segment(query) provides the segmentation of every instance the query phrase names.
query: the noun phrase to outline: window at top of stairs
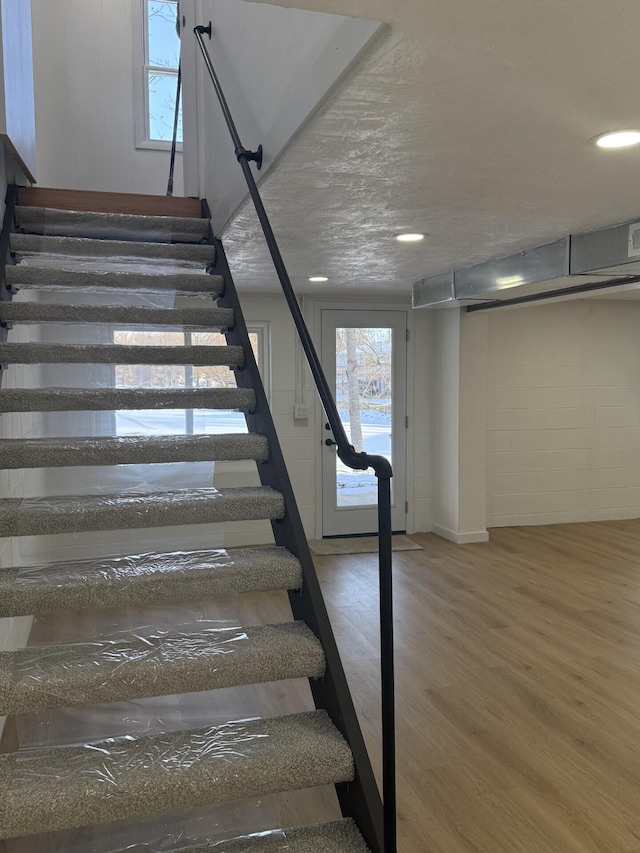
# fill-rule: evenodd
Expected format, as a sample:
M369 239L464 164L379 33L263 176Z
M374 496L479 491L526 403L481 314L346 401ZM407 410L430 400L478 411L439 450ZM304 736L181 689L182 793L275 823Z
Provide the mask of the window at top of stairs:
M142 0L143 93L143 103L138 107L144 112L143 133L138 135L138 144L144 146L148 144L152 147L169 147L172 139L177 89L178 69L180 53L180 41L176 29L178 6L176 0ZM182 109L180 105L177 140L182 143Z

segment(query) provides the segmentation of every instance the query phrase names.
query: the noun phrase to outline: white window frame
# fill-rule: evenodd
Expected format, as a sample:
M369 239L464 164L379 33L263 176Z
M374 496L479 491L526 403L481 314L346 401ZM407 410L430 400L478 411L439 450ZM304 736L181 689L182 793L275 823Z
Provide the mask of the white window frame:
M165 151L171 149L172 140L150 140L149 117L148 71L155 67L148 64L147 51L148 36L147 0L138 0L134 5L134 18L132 30L134 45L134 97L135 119L135 144L138 149L160 150ZM182 152L184 143L178 142L176 148L177 152ZM178 0L160 0L164 2L175 2Z

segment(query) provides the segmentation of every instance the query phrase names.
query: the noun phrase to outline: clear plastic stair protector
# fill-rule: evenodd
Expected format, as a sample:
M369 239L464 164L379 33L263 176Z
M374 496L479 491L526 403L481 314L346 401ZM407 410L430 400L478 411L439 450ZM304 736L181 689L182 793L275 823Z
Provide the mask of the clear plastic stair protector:
M7 853L197 853L228 848L226 840L263 832L271 850L288 849L285 827L340 817L333 786L283 795L247 796L248 791L223 804L191 806L172 795L162 803L161 785L152 783L174 767L196 778L198 761L219 756L221 768L232 768L253 747L268 746L269 737L255 727L255 720L297 713L313 708L307 680L229 687L210 691L113 700L73 707L51 707L15 717L19 749L15 757L19 791L3 818L28 821L30 810L48 813L49 832L6 840ZM80 610L35 618L30 647L63 644L100 652L125 685L139 678L140 665L151 682L181 651L212 663L231 657L247 640L245 626L282 621L290 617L286 593L275 593L277 604L265 605L254 596L230 596L213 601L194 595L194 601L150 606L133 595L134 572L126 559L104 561L104 576L131 579L132 593L128 607L115 610ZM183 273L205 275L202 262L160 261L133 263L131 257L94 259L25 253L23 266L103 274L102 288L93 274L79 292L50 272L50 285L38 290L30 287L41 274L26 275L14 301L92 306L123 305L151 308L214 306L208 286L178 293L166 277L161 291L153 287L153 275L177 276ZM211 432L243 432L246 428L241 413L225 423L225 413L165 409L162 420L155 411L16 413L2 414L4 437L41 438L193 434ZM212 463L179 463L158 465L26 470L23 489L26 500L43 501L54 495L130 493L211 486ZM3 388L207 387L201 368L134 375L130 365L11 365L5 373ZM171 543L141 541L141 532L94 534L67 535L63 559L213 547L223 544L209 526L207 541L182 543L170 528ZM153 333L155 329L101 324L15 323L8 341L51 343L116 343L131 332ZM138 817L125 817L126 809L113 809L117 782L130 762L137 763ZM19 569L21 580L40 584L47 569L40 565L61 560L52 537L46 537L46 553L27 553L24 536L18 546L32 566ZM68 802L67 789L75 788L80 808L103 802L78 829L67 830L59 812ZM40 750L59 747L74 760L37 775L32 772ZM46 660L36 656L32 667L17 674L38 691ZM68 675L75 677L72 651L63 649L55 663L63 683ZM122 290L131 280L117 273L135 273L143 293ZM58 802L48 794L47 781L64 781ZM54 706L66 698L56 685L48 685ZM179 636L171 651L159 641L168 635ZM177 323L168 331L184 340L184 327ZM221 385L236 385L227 367ZM53 570L47 580L49 587L62 583ZM147 816L144 792L147 782L150 802ZM179 341L158 341L158 345L180 345ZM191 635L204 633L206 642Z
M70 832L64 831L6 840L6 853L227 853L229 844L248 837L261 839L270 843L263 853L276 853L290 849L286 831L283 827L286 812L276 796L272 796L191 809L188 814L170 813L100 826L81 827Z
M307 643L309 634L300 623L254 626L245 628L232 624L222 626L209 620L199 620L186 626L162 630L148 628L123 632L113 637L80 642L43 646L0 655L0 715L30 713L70 705L80 706L141 697L191 693L287 678L294 674L319 678L324 675L324 659L317 645ZM289 657L293 660L287 667L283 661Z
M250 639L242 626L199 620L194 623L171 630L152 630L149 626L107 638L28 649L9 655L0 654L0 713L13 714L50 708L127 699L132 696L190 692L206 689L217 672L226 668L234 654L248 645Z
M237 762L241 766L249 750L269 749L269 735L254 727L259 719L296 713L313 708L307 679L291 681L284 692L281 683L226 688L207 693L164 696L72 708L57 708L16 718L19 746L17 772L25 793L34 787L32 760L36 760L39 749L64 746L74 753L73 762L48 771L54 782L67 778L70 786L85 786L87 803L104 796L133 770L140 786L176 768L196 775L189 778L205 780L195 765L221 757L222 775ZM161 853L199 851L215 843L214 850L225 850L224 840L265 832L269 851L288 848L286 834L280 827L339 818L333 786L320 789L262 796L236 791L229 802L191 807L168 792L163 803L152 794L154 812L70 831L55 828L55 817L48 833L7 840L7 853L58 853ZM209 606L228 618L200 619L204 605L186 605L176 608L178 617L184 620L177 628L156 629L162 612L168 620L172 614L160 608L141 611L150 617L149 624L117 631L123 616L110 611L95 623L94 638L83 644L111 652L116 667L141 660L159 668L163 659L153 641L176 633L189 651L212 658L231 655L246 641L247 633L240 625L243 606L253 610L256 623L262 623L265 615L236 596ZM83 625L70 623L67 639L72 642L85 633ZM44 623L46 635L47 618L38 618L34 630L34 641L44 640L38 624ZM46 780L40 772L34 786L46 789ZM213 652L202 639L203 634L212 640ZM140 747L131 750L132 738L140 739ZM38 664L32 673L35 682L39 679ZM64 793L55 808L64 808ZM189 636L197 632L201 638L194 641ZM112 813L101 818L113 821ZM190 729L189 737L178 733Z

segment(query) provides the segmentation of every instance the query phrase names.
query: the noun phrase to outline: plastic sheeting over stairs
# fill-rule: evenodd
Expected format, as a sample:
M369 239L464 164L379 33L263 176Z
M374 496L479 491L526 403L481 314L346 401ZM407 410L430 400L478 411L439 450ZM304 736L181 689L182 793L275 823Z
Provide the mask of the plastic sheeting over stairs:
M210 303L224 292L224 277L204 274L214 255L207 219L88 213L25 206L16 208L11 245L14 260L4 272L9 301L0 304L0 322L16 326L0 349L0 358L16 374L0 388L0 412L34 414L29 435L14 433L0 445L0 467L46 474L33 482L56 483L68 468L83 486L95 472L92 488L0 499L0 526L4 536L53 540L113 530L111 554L0 568L0 617L35 615L61 639L0 656L0 713L26 715L42 733L54 714L89 714L88 719L102 720L101 708L123 708L118 732L105 728L100 738L34 743L0 757L0 838L32 837L41 850L49 833L191 809L230 801L239 814L246 799L250 814L261 800L292 790L350 786L355 778L354 757L343 735L345 720L333 723L325 710L309 710L309 688L283 703L284 710L255 718L254 705L227 698L260 685L329 678L326 650L313 632L324 617L260 623L259 595L297 594L310 581L297 555L283 546L128 551L126 532L259 519L287 520L294 508L275 485L221 489L176 482L168 490L160 481L114 492L102 477L108 466L161 466L235 460L273 465L269 439L257 432L186 428L174 433L142 427L139 434L119 435L116 412L159 413L194 410L252 412L260 395L243 374L240 386L214 372L242 366L247 352L236 345L148 345L115 343L113 328L226 330L238 321L232 309ZM283 829L291 820L283 804L281 822L242 825L243 833L211 830L178 846L183 851L364 853L368 848L355 822L327 813L323 823ZM231 701L234 717L202 727L167 725L160 714L150 723L135 723L139 711L187 694L211 696L212 709ZM157 370L185 370L179 383L170 372L145 375L174 378L166 384L118 381L131 368ZM180 613L195 604L217 615L180 624ZM248 623L227 616L242 597L252 601ZM117 634L85 627L117 621L119 613L129 613ZM57 388L46 381L48 368L65 381ZM196 383L186 384L187 369L203 370ZM160 611L172 624L153 627ZM165 830L163 852L173 833ZM286 696L284 685L271 694Z

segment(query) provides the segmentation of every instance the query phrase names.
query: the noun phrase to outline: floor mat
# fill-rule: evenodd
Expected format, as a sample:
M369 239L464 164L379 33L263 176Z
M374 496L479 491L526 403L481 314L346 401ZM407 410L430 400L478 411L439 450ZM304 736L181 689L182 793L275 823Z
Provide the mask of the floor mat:
M355 537L315 540L309 540L309 546L313 554L320 556L366 553L374 553L378 551L378 536L368 536L366 537ZM392 537L392 551L422 550L422 546L403 534L397 534Z

